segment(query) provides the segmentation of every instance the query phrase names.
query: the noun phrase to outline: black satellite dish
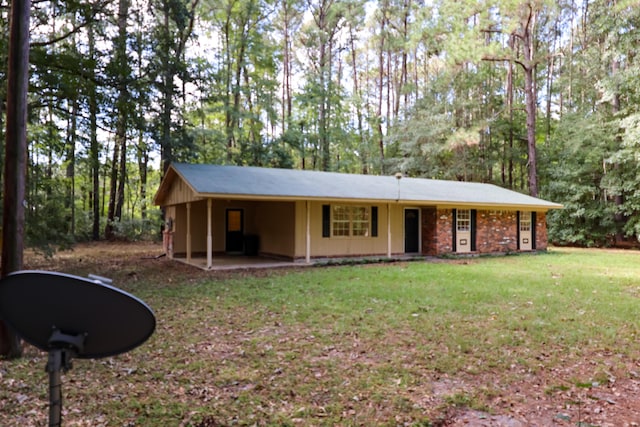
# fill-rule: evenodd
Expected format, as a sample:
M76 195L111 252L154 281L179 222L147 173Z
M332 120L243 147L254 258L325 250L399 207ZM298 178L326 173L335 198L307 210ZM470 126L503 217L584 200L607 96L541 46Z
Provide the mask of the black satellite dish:
M112 356L131 350L146 341L152 334L155 328L155 317L151 309L141 300L130 294L110 285L111 280L97 276L86 278L56 272L38 271L19 271L8 275L0 281L0 317L25 341L50 354L46 368L49 373L50 387L50 409L49 426L59 426L62 406L61 395L60 371L71 369L71 358L96 358Z

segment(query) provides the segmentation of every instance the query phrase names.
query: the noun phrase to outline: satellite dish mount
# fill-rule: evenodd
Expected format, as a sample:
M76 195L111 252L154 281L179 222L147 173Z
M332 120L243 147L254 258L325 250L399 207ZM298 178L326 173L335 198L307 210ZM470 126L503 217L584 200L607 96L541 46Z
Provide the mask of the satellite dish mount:
M45 367L45 371L49 373L49 426L61 426L62 398L62 394L61 371L66 372L72 368L72 358L83 351L85 334L76 334L74 335L66 334L55 328L54 327L49 342L48 362Z

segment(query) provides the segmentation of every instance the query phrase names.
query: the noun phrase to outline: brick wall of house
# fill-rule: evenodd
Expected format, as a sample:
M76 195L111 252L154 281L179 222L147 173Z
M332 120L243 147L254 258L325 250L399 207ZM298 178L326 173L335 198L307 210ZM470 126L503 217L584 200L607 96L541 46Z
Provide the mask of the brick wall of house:
M422 251L424 255L436 256L452 252L452 209L422 208Z
M514 252L518 250L517 233L517 211L483 210L478 210L476 218L476 253L503 253ZM436 256L453 252L452 232L453 210L449 209L422 208L422 254ZM547 250L547 237L546 214L539 211L536 215L536 250Z
M477 210L477 217L476 240L476 248L478 253L505 253L517 251L518 246L517 237L517 211L483 210Z
M546 219L546 212L536 212L536 250L541 250L543 251L547 249L548 241L548 235Z
M437 212L436 208L422 208L421 213L421 217L422 225L421 223L422 253L424 254L433 256L438 254L438 243L437 228L438 230Z

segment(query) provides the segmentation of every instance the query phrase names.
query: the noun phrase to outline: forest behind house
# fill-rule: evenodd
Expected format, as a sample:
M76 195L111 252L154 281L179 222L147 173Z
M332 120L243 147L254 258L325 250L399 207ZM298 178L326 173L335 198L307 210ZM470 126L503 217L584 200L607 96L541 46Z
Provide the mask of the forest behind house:
M34 1L31 16L26 237L29 245L43 248L99 239L142 239L159 234L161 214L151 202L164 170L172 162L214 163L374 174L404 173L408 176L492 183L563 204L566 209L549 213L549 238L552 243L591 246L637 241L640 230L640 66L639 0L496 0L492 1L412 0L104 0ZM1 98L6 100L9 21L9 6L5 1L0 11Z

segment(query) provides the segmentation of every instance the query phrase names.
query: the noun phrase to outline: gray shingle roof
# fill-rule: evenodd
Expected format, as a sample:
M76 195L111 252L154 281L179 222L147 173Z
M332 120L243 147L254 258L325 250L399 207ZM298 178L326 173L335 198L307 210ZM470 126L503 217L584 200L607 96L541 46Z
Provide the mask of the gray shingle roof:
M195 192L202 196L252 196L256 198L281 199L297 198L302 199L391 201L442 204L526 207L545 209L561 208L561 205L489 184L402 177L399 181L395 176L382 176L268 168L175 163L171 166L187 183Z

